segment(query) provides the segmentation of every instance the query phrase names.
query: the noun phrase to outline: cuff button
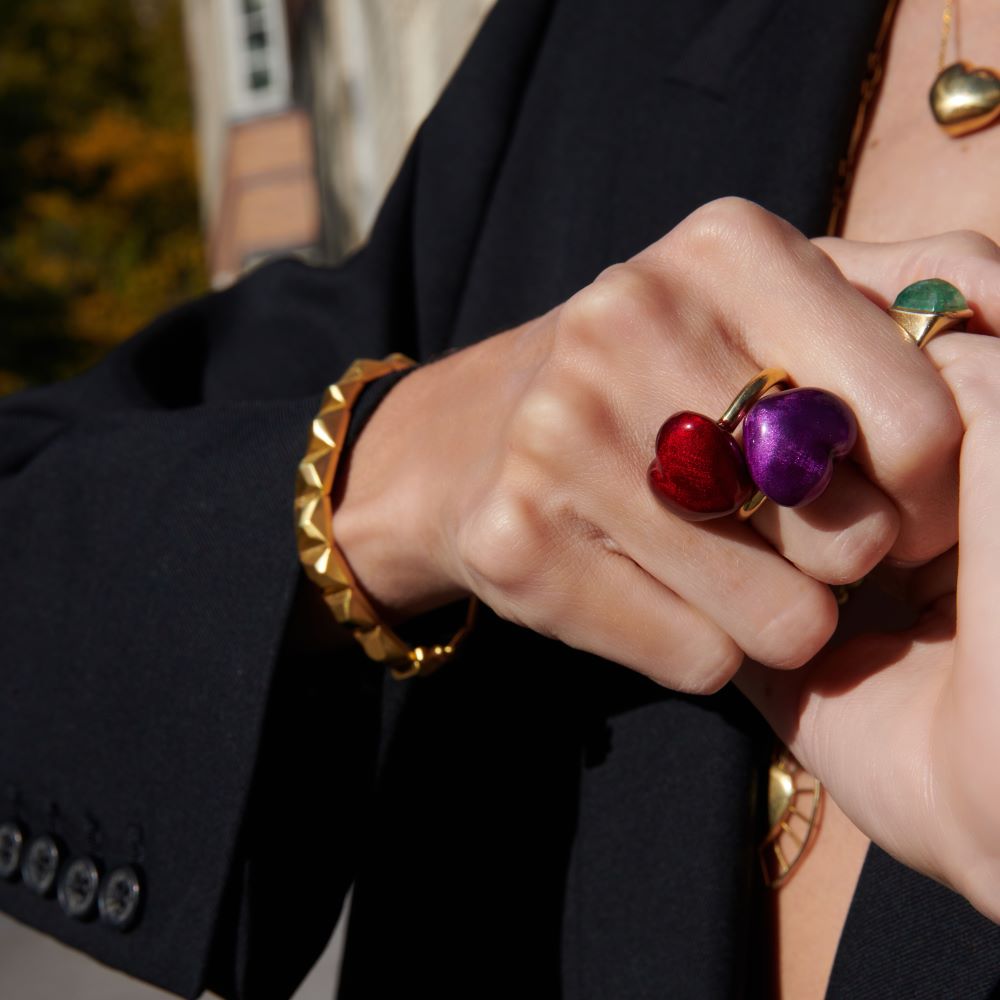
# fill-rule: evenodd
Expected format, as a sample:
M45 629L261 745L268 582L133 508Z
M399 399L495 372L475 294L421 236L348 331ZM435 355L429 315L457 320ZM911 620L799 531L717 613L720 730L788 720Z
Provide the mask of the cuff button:
M96 863L89 858L83 857L74 860L69 864L58 884L57 896L60 907L68 917L81 920L91 915L97 904L100 876Z
M61 858L59 846L51 836L43 835L32 839L25 849L20 871L25 886L40 896L47 896L55 885Z
M17 877L21 863L25 837L22 828L15 823L10 821L0 824L0 878L11 881Z
M121 931L129 930L138 919L143 892L138 874L131 866L124 866L109 873L101 887L98 898L98 906L100 918L105 925Z

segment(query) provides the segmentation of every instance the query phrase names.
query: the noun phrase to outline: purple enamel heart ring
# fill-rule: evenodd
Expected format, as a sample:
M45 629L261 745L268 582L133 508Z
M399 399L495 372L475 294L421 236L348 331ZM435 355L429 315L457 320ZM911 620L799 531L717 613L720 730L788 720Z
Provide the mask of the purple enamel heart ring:
M834 394L817 388L789 388L789 376L781 369L773 368L763 370L746 384L719 420L688 411L672 415L661 427L657 435L654 459L648 471L648 484L669 509L688 520L701 520L736 513L742 519L750 517L768 497L781 506L800 507L818 498L829 485L835 461L849 454L857 439L857 423L849 407ZM744 428L742 449L734 434L741 422Z
M767 497L782 506L799 507L814 501L823 493L832 478L834 461L847 455L857 441L857 425L854 415L845 403L832 393L816 388L797 388L764 397L751 408L744 421L744 449L751 477L759 490Z
M647 477L651 488L664 504L676 514L691 521L737 514L741 520L750 517L768 497L781 506L800 507L817 499L830 484L835 461L849 455L858 437L857 421L847 404L833 394L817 388L792 388L788 374L780 368L763 369L745 385L719 420L686 410L673 415L660 427ZM915 282L900 291L888 312L908 341L921 348L941 332L964 329L973 312L960 290L941 278L931 278ZM734 435L741 423L743 427L742 448Z

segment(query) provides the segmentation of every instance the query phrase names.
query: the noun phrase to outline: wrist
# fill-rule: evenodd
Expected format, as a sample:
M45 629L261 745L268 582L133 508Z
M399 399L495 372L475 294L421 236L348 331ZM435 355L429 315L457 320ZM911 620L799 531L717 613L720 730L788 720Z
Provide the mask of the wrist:
M389 622L397 622L470 595L469 575L455 546L469 508L474 509L484 484L495 475L495 463L505 461L504 430L508 416L548 349L545 317L489 338L415 370L392 387L373 412L337 474L337 491L333 497L333 536L362 589Z
M334 507L333 532L338 546L363 591L386 622L396 622L467 596L448 572L438 518L443 498L439 496L442 447L426 426L441 398L437 390L441 362L414 370L390 389L371 415L349 453L342 458L332 502Z

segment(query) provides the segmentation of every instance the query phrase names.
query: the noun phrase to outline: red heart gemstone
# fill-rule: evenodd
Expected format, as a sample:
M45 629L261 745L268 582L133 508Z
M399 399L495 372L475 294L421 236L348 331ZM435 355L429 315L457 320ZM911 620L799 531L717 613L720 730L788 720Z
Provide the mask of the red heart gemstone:
M649 467L648 478L654 491L674 513L687 520L696 521L732 514L749 498L754 489L742 451L734 438L709 417L688 410L673 415L660 427L655 444L656 457Z

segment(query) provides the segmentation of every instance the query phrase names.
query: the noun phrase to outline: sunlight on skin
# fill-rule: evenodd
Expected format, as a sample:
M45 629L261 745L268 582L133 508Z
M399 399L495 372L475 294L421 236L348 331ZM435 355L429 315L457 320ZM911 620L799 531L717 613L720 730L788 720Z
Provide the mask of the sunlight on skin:
M915 626L902 632L860 636L818 657L799 673L777 673L750 663L737 680L802 763L822 780L845 813L865 833L900 860L953 887L993 920L1000 920L1000 777L994 764L1000 749L1000 728L996 723L996 705L1000 703L1000 676L995 663L1000 637L1000 587L995 570L1000 558L1000 473L996 460L1000 418L1000 341L971 334L953 334L934 343L933 359L955 395L965 428L961 462L960 536L962 545L957 578L955 553L947 553L910 575L908 590L922 615Z

